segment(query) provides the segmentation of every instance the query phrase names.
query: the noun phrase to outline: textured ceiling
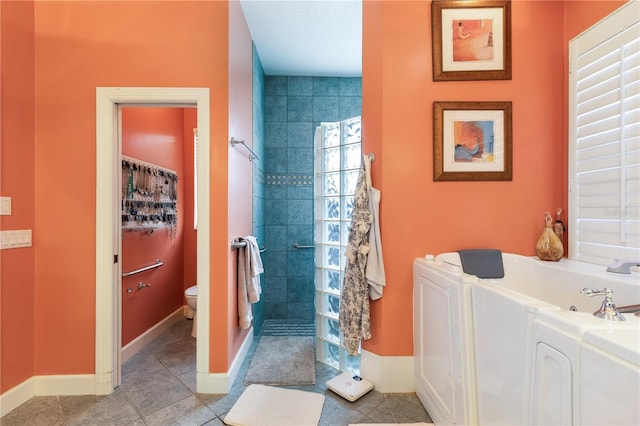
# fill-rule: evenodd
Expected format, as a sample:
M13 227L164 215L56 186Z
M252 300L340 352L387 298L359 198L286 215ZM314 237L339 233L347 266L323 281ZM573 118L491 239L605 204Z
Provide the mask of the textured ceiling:
M362 40L362 2L358 0L240 0L253 39L265 73L267 75L310 76L327 76L348 77L361 76Z

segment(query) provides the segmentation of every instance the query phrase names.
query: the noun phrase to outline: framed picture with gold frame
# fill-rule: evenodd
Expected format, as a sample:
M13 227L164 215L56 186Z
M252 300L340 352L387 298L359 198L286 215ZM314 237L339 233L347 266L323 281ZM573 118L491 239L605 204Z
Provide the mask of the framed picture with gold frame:
M433 81L485 80L511 80L511 0L434 0L431 7L433 60Z
M433 163L433 181L512 181L512 102L434 102L433 108L434 120Z

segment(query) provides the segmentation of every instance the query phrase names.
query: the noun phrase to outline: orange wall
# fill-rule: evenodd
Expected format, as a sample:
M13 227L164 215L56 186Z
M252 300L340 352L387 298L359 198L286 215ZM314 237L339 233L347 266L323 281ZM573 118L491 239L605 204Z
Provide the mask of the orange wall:
M126 345L184 304L184 267L185 183L193 174L193 166L188 167L183 160L185 143L184 113L182 108L172 108L128 107L122 109L122 154L175 172L178 176L177 189L177 222L175 228L169 226L156 229L151 233L144 232L122 231L122 270L126 272L150 265L158 259L164 263L161 267L131 276L122 278L122 346ZM136 287L140 281L151 286L140 290Z
M512 1L512 61L513 79L509 81L434 82L432 76L431 13L430 2L399 1L387 2L365 1L363 7L364 19L363 66L363 140L365 151L377 154L373 169L373 184L382 190L380 213L387 280L384 298L372 304L372 339L363 343L364 349L385 356L412 354L412 262L416 257L467 248L494 248L525 255L535 255L535 243L544 226L543 215L545 211L567 206L565 97L565 3L556 1ZM432 178L433 150L433 101L511 101L513 105L513 180L509 182L434 182ZM588 22L602 14L566 15L567 28L581 27L592 23L572 21L584 17ZM572 3L570 7L591 9L591 2Z
M569 0L565 2L565 37L567 42L589 28L624 4L629 0Z
M11 2L1 1L0 6L0 29L1 33L0 60L0 195L12 198L12 216L0 216L0 230L31 229L35 239L35 209L34 126L34 43L33 4L29 2ZM34 375L34 273L35 251L33 247L0 250L0 394Z
M36 168L35 197L39 206L36 213L35 374L94 373L95 353L95 154L95 90L100 86L210 87L211 105L211 223L227 215L228 37L228 4L224 2L35 2L35 86L37 90L35 105L35 158ZM230 283L227 275L228 247L225 221L211 230L211 279L212 285L211 300L227 299ZM217 348L210 353L224 353L213 367L214 372L227 371L229 362L225 346L227 322L226 312L212 309L211 323L223 325L213 328L212 340Z

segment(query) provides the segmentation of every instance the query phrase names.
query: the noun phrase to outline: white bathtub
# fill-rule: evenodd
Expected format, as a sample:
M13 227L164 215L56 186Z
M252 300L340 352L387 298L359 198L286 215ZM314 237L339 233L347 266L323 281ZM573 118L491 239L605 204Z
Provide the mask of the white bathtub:
M640 303L640 283L638 272L627 275L608 273L604 267L566 260L551 262L505 253L503 259L505 274L503 279L480 279L463 273L458 253L446 253L414 262L414 333L416 392L436 424L640 424L640 411L636 402L640 399L640 318L626 313L624 322L614 322L594 317L591 313L599 308L604 296L586 297L579 292L584 287L613 289L615 303L620 306Z

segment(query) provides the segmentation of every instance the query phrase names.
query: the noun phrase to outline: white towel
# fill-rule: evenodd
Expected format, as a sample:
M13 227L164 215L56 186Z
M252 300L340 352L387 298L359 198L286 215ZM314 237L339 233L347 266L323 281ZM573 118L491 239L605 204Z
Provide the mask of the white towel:
M238 251L237 274L238 300L238 308L239 324L241 329L247 329L250 327L253 318L251 304L249 301L248 289L251 285L252 278L250 274L249 265L246 254L244 249L240 248Z
M257 243L257 239L253 236L247 236L242 239L247 243L245 249L247 262L249 267L250 282L247 288L248 297L250 302L254 303L258 302L260 298L261 290L259 275L264 272L263 266L260 255L260 251Z
M368 192L368 208L372 220L370 226L368 238L368 248L367 259L365 269L365 277L369 286L369 295L372 300L377 300L381 298L383 294L383 290L386 283L386 277L382 252L381 236L379 218L379 205L381 198L381 192L372 186L371 171L371 159L368 155L363 158L365 169Z
M379 205L381 197L381 193L378 189L371 187L369 197L369 209L373 218L369 234L369 251L367 261L365 274L369 287L370 299L375 300L380 299L383 294L383 290L386 283L386 277L383 258L379 218Z
M256 237L248 236L241 239L246 242L246 246L239 249L238 258L238 306L239 324L241 329L246 329L250 327L253 318L252 313L251 304L259 301L261 292L259 274L264 272Z

